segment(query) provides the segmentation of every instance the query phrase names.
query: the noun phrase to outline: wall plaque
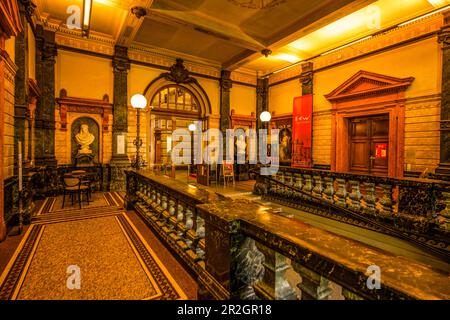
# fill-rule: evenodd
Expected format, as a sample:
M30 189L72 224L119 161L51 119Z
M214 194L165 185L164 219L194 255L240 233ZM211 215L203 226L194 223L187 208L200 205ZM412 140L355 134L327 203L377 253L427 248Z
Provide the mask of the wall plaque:
M117 154L125 154L125 135L118 135L117 138Z

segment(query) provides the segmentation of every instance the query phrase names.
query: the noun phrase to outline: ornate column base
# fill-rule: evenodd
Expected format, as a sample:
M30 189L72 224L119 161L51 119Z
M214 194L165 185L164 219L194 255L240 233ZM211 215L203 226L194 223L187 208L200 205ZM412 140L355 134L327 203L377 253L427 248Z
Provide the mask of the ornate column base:
M126 191L126 178L124 170L129 169L130 167L130 163L128 158L125 154L124 156L118 156L113 158L110 163L110 177L111 175L110 190L113 191Z

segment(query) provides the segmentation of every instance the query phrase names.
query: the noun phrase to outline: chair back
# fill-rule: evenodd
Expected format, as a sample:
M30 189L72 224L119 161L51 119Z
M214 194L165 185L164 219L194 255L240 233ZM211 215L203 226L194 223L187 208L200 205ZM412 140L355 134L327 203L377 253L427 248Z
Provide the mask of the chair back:
M80 187L81 185L81 181L80 177L74 176L70 174L65 174L63 177L62 181L64 188L71 187L76 187L76 186Z

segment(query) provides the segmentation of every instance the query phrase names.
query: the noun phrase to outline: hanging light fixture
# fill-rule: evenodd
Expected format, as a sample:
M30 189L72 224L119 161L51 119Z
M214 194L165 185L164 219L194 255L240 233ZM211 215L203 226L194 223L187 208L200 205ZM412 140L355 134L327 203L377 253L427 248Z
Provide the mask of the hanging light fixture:
M89 34L90 24L91 20L91 16L92 10L93 0L83 0L83 9L82 28L82 36L87 38Z
M233 4L244 8L253 9L261 9L272 8L285 2L287 1L285 0L228 0L229 2Z

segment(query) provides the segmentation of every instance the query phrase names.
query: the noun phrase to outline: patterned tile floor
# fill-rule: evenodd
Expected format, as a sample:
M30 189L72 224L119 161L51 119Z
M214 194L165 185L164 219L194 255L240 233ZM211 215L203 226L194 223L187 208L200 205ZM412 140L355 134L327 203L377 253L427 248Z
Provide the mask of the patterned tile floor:
M57 206L46 206L51 210L41 210L42 218L28 228L9 263L0 278L0 299L177 299L196 298L196 284L168 253L151 233L133 213L125 213L120 208L123 203L119 194L110 195L97 199L99 205L103 200L109 210L103 208L100 216L93 214L101 208L93 206L88 209L65 211L51 209ZM73 266L80 269L80 289L69 289L73 276ZM65 214L71 219L64 219ZM56 204L61 199L55 199Z

